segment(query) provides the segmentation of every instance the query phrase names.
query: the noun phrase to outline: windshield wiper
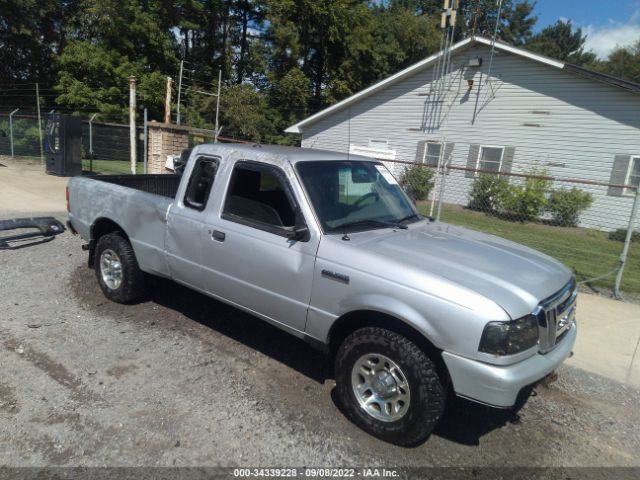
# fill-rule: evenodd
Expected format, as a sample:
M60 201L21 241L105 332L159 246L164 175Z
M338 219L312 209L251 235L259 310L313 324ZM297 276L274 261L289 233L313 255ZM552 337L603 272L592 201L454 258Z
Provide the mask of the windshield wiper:
M357 221L349 222L339 225L330 229L331 232L338 231L342 231L351 228L364 227L387 228L407 229L407 226L396 222L388 222L370 219L366 219Z
M414 213L395 221L397 224L401 224L403 222L410 220L414 218L417 218L418 220L422 218L421 215L417 214L418 213ZM405 225L404 225L405 227L407 226Z

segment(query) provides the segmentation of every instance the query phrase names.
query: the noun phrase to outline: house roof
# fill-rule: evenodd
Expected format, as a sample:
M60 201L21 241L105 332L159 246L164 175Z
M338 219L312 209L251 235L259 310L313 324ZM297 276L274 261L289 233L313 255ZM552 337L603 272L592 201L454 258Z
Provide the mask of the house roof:
M302 133L302 128L337 111L397 82L436 62L442 55L444 51L440 51L388 77L325 109L320 111L289 127L284 132L289 133ZM495 49L511 53L556 68L600 82L605 83L636 93L640 93L640 84L634 83L568 63L557 60L520 48L515 47L503 42L495 41ZM454 54L476 44L491 46L492 40L478 36L472 36L453 45L450 51Z

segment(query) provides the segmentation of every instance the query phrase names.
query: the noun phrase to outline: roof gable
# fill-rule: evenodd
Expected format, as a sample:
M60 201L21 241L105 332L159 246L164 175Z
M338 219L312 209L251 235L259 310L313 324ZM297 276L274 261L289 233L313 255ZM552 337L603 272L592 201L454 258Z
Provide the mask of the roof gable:
M633 92L640 93L640 85L573 65L522 49L499 41L493 42L489 39L483 37L473 36L454 44L451 48L452 54L457 54L476 44L488 46L495 45L495 49L506 52L577 75L585 77L595 81L607 83ZM366 97L404 79L437 62L444 52L440 51L360 91L325 109L320 111L289 127L284 131L288 133L302 133L302 128Z

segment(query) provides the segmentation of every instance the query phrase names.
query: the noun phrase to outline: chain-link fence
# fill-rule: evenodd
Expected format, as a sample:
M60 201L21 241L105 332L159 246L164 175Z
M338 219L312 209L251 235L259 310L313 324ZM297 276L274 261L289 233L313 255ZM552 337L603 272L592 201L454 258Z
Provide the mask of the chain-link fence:
M549 176L542 170L533 170L527 174L498 172L487 162L484 169L467 167L446 162L438 169L436 157L434 167L421 163L395 161L388 163L408 190L422 191L422 199L418 201L419 211L448 223L464 226L518 242L557 258L574 271L577 279L587 288L610 291L640 298L640 214L638 210L640 198L634 177L640 165L626 165L628 173L624 183L618 184ZM430 186L426 195L424 185Z
M130 125L100 121L93 121L91 116L82 116L82 131L81 146L82 168L84 174L114 174L131 173L130 138ZM44 164L46 140L46 120L49 114L43 114L39 122L37 115L29 114L18 114L1 113L0 118L0 155L7 160L37 164ZM138 173L143 173L144 151L144 125L137 126L136 169Z

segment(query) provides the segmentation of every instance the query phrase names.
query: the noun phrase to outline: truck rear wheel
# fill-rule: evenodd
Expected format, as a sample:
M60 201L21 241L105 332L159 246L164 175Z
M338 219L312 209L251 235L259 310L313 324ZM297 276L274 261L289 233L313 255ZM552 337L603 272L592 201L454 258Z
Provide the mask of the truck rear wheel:
M104 295L108 298L119 303L130 303L141 298L144 293L144 274L140 269L130 242L118 231L101 236L96 245L94 265L97 278Z
M345 339L337 352L335 370L338 398L348 416L359 426L369 433L383 440L399 445L413 445L424 441L434 429L444 410L446 394L433 362L419 347L404 336L382 328L366 327L355 331Z

